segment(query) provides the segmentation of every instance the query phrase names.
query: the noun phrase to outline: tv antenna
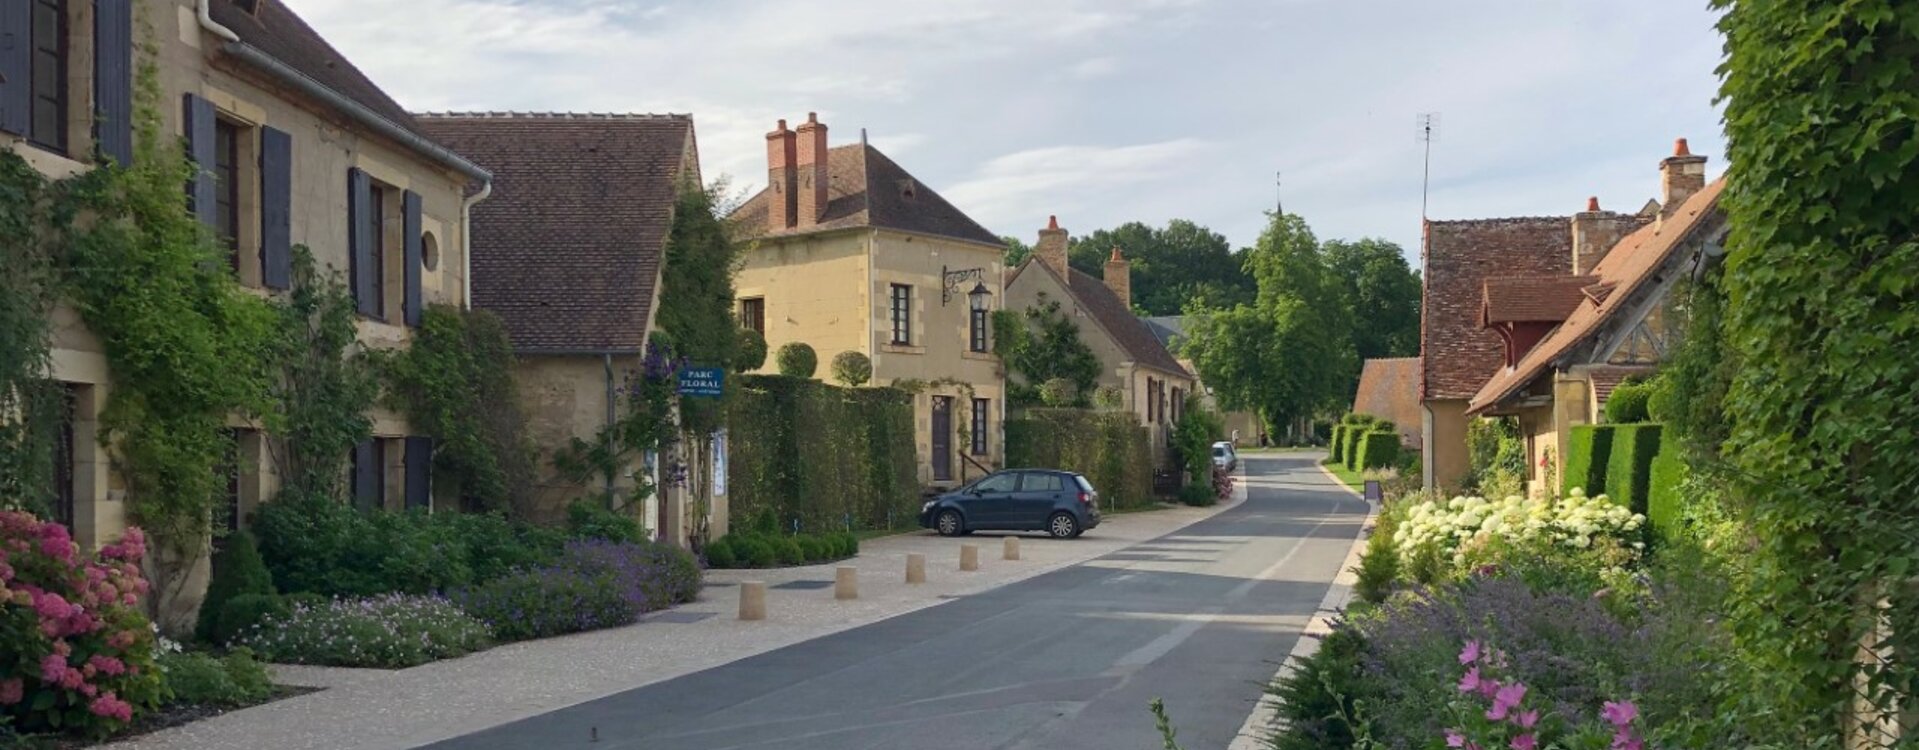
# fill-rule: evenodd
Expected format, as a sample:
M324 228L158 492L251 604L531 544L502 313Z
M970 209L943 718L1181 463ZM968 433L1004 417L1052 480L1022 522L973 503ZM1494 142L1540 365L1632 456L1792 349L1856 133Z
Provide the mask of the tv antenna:
M1283 215L1283 196L1279 189L1283 184L1283 172L1275 171L1276 189L1276 206L1275 213L1278 215Z
M1423 225L1427 215L1427 204L1430 173L1430 157L1433 143L1437 140L1440 122L1440 113L1420 113L1417 119L1419 143L1424 144L1424 164L1422 178L1422 201L1421 216Z

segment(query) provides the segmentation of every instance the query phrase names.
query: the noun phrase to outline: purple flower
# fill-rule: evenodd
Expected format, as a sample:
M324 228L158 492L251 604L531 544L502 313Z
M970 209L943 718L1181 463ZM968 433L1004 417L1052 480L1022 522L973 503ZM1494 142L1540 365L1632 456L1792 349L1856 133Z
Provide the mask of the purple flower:
M1535 735L1530 733L1524 733L1512 739L1509 745L1512 750L1536 750L1537 746L1537 740Z
M1602 716L1609 723L1618 728L1622 728L1632 723L1638 717L1638 710L1635 704L1629 700L1617 702L1608 701L1604 703L1602 709Z
M1458 685L1459 692L1466 693L1471 693L1481 689L1482 683L1478 666L1473 666L1462 677Z
M1461 732L1455 729L1448 729L1445 734L1447 747L1454 748L1463 748L1466 744L1466 738Z
M1471 640L1466 643L1458 658L1461 665L1466 665L1473 664L1479 660L1481 653L1481 646L1479 641L1475 640Z
M1495 721L1504 721L1512 709L1517 707L1523 699L1527 690L1526 686L1517 682L1497 688L1494 696L1493 705L1485 714L1487 719Z

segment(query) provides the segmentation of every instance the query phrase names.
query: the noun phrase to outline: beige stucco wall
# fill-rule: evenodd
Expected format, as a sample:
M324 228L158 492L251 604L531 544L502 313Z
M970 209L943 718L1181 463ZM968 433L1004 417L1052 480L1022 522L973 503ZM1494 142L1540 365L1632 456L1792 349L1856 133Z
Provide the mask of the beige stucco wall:
M734 285L737 299L764 299L768 356L759 373L777 373L775 352L786 343L803 342L813 347L821 363L817 375L830 380L830 361L838 353L849 350L872 354L867 342L871 321L861 312L866 309L870 266L869 233L863 230L818 234L757 243L746 251Z
M1429 487L1452 489L1459 487L1469 468L1467 434L1466 399L1448 399L1444 400L1425 400L1423 405L1427 413L1426 419L1427 443L1423 458L1430 476Z
M574 500L605 492L601 479L582 483L562 479L550 463L555 452L568 446L574 437L591 442L608 423L608 360L597 356L521 356L513 365L522 407L527 419L527 434L538 452L539 472L534 501L536 514L547 521L563 520L566 506ZM642 458L634 457L615 481L615 494L623 500L631 502L636 475L648 471ZM611 376L614 387L621 390L641 365L640 357L630 355L611 357ZM647 529L660 529L657 498L647 498L631 504L630 511ZM616 392L615 408L623 406Z
M1534 496L1548 490L1545 482L1548 477L1548 471L1542 460L1549 456L1555 457L1550 475L1556 482L1564 463L1559 458L1561 441L1554 408L1551 404L1521 409L1514 414L1526 449L1528 492Z

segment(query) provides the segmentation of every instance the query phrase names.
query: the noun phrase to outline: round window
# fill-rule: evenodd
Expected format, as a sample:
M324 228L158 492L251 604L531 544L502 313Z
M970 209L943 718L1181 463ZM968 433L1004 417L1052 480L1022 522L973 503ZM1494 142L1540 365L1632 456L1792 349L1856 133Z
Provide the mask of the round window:
M440 255L437 244L437 238L430 231L422 236L422 262L425 270L430 272L437 271Z

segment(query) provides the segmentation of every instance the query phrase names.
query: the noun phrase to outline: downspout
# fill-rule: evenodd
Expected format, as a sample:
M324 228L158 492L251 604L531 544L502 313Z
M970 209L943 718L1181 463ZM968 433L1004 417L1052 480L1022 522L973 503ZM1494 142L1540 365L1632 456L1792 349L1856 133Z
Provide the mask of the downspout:
M463 309L472 309L472 298L471 294L472 282L471 261L473 253L473 246L471 228L471 215L473 206L490 197L493 189L493 180L489 177L483 180L479 192L463 200L461 210L462 245L463 251L462 257Z
M214 21L211 16L211 0L197 0L197 9L199 25L204 29L229 43L239 43L239 36L230 29Z
M606 410L605 417L605 425L610 435L616 420L616 411L613 355L607 352L603 357L605 380ZM606 476L606 491L610 508L614 498L615 472L609 472Z

